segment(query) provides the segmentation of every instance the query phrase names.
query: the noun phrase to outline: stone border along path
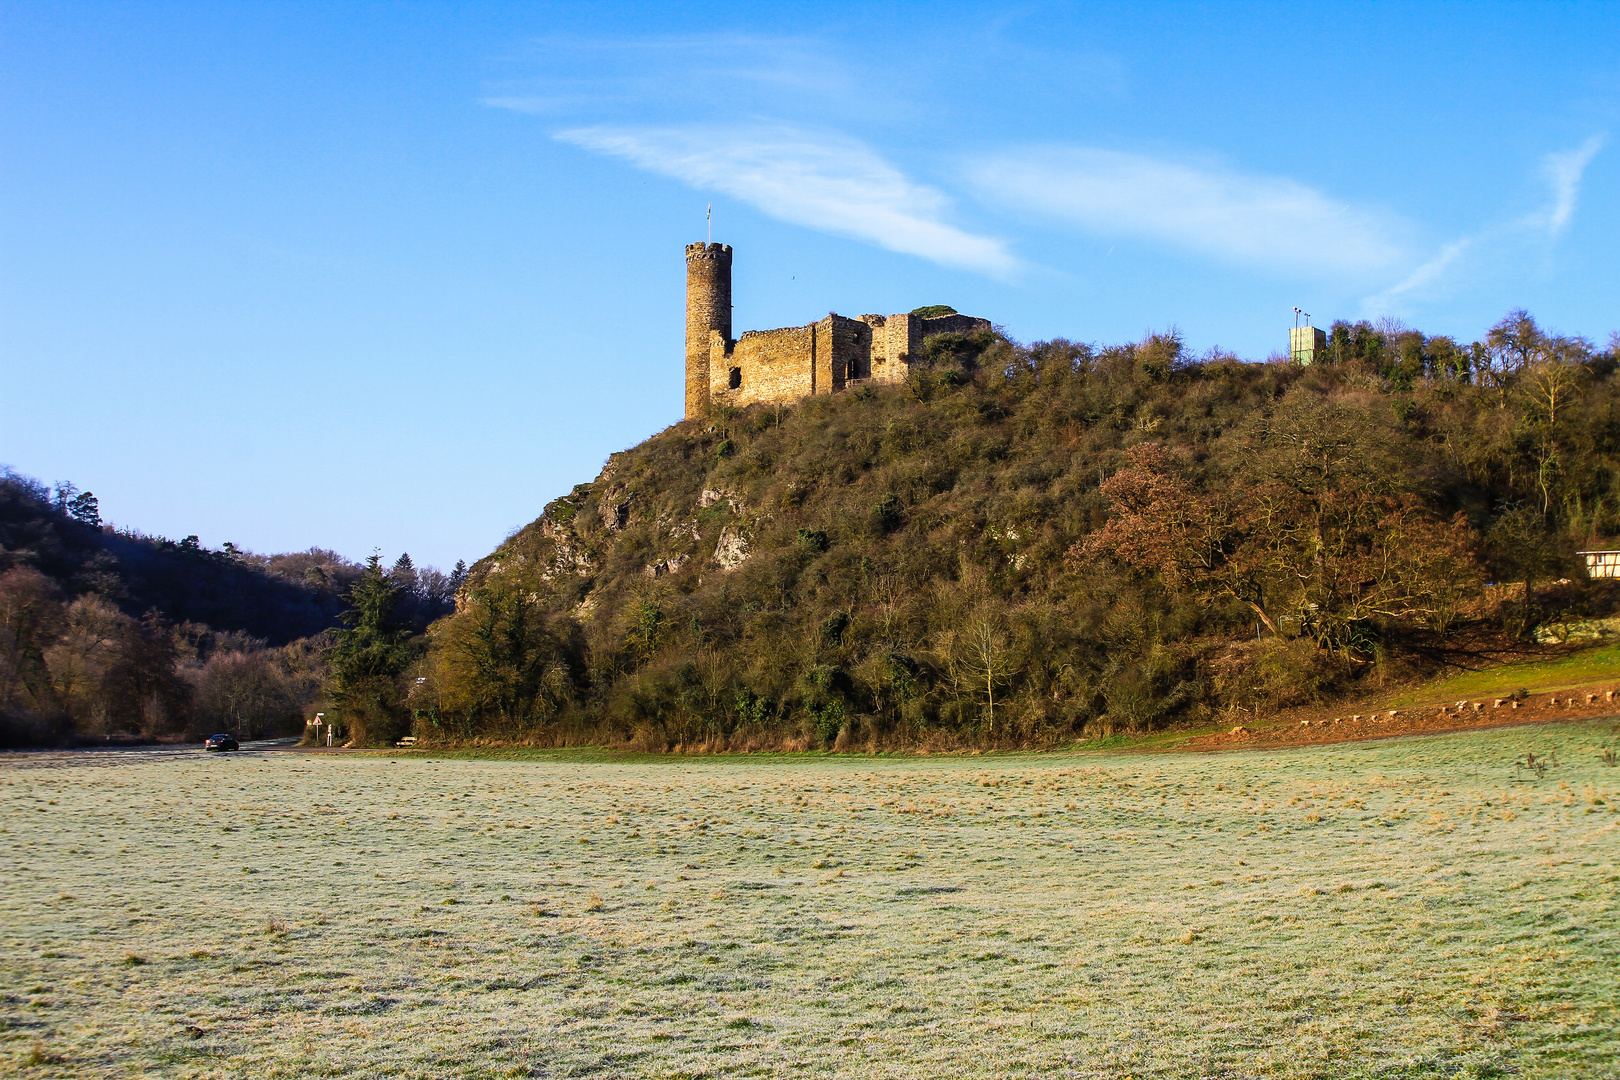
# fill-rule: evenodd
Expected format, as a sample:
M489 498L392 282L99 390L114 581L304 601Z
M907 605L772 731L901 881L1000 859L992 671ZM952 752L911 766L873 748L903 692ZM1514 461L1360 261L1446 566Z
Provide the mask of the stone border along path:
M1620 685L1608 683L1527 694L1524 698L1496 696L1350 714L1324 719L1283 720L1235 726L1228 731L1199 736L1174 749L1205 749L1225 747L1314 745L1421 734L1440 734L1496 727L1539 724L1575 719L1594 719L1613 714L1620 718Z

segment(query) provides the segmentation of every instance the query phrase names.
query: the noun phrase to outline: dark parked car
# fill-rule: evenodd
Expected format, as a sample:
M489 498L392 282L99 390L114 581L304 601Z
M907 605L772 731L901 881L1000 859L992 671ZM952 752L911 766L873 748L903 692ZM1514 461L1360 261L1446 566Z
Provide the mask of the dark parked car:
M240 749L238 742L231 734L214 734L206 739L204 745L205 751L236 751Z

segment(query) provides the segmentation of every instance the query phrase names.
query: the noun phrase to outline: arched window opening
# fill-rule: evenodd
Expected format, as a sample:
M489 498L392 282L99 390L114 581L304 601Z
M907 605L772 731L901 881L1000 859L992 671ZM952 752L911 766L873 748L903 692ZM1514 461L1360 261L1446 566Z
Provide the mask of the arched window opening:
M742 383L742 375L740 367L733 367L729 369L728 388L733 390L741 388Z

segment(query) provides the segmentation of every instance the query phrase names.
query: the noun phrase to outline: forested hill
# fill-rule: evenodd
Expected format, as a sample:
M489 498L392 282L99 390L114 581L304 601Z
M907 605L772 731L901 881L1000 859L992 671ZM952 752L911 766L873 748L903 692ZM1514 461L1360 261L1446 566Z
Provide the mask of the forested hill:
M1461 642L1526 635L1538 616L1534 583L1576 573L1573 552L1620 532L1620 424L1614 350L1548 335L1519 313L1470 346L1396 327L1335 326L1326 364L1245 363L1224 354L1190 358L1173 335L1104 349L1060 341L1021 346L992 335L931 341L932 366L901 386L863 389L679 424L620 455L473 568L456 614L436 625L413 705L431 734L552 740L620 740L647 747L1029 744L1344 694L1369 680L1409 677ZM1485 582L1530 580L1529 602L1485 605ZM1577 603L1606 603L1590 590Z
M32 479L12 473L0 476L0 572L24 566L39 571L68 595L99 594L136 618L154 609L173 622L203 624L221 631L239 631L278 645L321 632L335 625L347 590L361 570L332 552L315 551L281 559L285 565L270 566L269 560L241 553L229 544L223 552L203 548L193 536L179 541L102 528L94 496L64 492L60 498Z
M96 496L65 484L53 490L33 479L0 466L0 575L17 568L39 572L65 598L94 594L137 619L153 611L172 624L194 624L216 632L244 635L276 647L335 628L365 567L322 548L267 556L245 551L228 542L219 551L202 546L195 535L176 540L102 525ZM407 553L397 560L388 574L398 588L394 615L416 633L448 609L465 568L448 575L428 566L416 567Z
M208 550L192 535L177 542L104 525L95 495L62 483L50 488L0 466L0 746L68 743L76 740L177 739L223 730L245 737L300 730L325 699L331 676L328 660L345 635L338 628L362 582L385 592L394 636L407 643L449 609L462 567L450 576L401 556L388 570L374 557L365 568L324 549L264 557L226 544L223 550Z

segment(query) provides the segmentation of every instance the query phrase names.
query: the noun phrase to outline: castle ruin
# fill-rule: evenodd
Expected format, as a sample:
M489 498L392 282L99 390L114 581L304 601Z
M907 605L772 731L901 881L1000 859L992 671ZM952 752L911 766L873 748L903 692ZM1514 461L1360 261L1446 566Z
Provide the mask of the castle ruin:
M912 364L922 360L924 339L943 333L971 334L992 329L988 320L955 314L924 318L911 314L863 315L855 319L833 314L808 325L763 331L745 331L739 339L731 339L731 246L715 243L695 243L686 246L687 274L685 418L704 419L713 405L787 402L811 395L835 393L863 382L894 383L903 381Z

